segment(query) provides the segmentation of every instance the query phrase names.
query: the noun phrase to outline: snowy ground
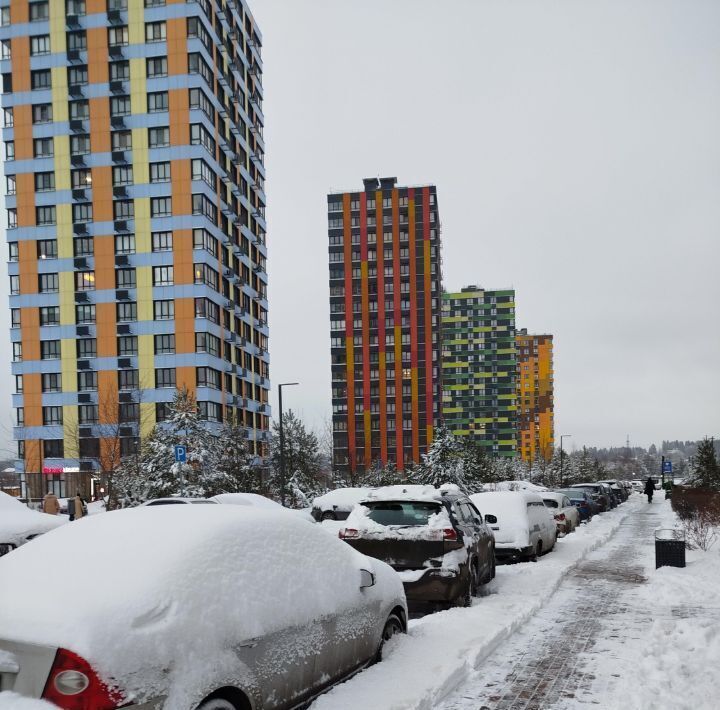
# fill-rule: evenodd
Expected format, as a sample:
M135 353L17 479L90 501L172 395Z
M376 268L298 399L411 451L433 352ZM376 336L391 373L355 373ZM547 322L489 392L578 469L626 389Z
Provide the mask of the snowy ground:
M611 538L626 517L634 515L648 504L641 496L633 496L630 501L615 510L596 518L573 534L558 541L556 549L538 562L499 567L496 580L487 587L488 595L476 600L471 609L454 609L430 615L412 623L408 635L393 640L383 662L367 670L318 699L313 706L313 710L329 710L341 707L345 710L365 710L371 707L388 710L437 708L445 696L468 679L484 660L519 628L535 617L556 591L563 580L588 555ZM477 710L481 704L469 706Z

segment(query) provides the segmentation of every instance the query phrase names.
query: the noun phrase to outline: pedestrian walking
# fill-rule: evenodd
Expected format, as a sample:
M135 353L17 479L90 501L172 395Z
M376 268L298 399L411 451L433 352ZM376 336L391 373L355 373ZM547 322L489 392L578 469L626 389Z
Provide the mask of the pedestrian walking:
M43 512L53 515L57 515L60 510L60 504L58 499L56 495L52 492L48 492L44 497L42 506Z
M70 521L77 520L83 517L85 513L84 508L84 501L78 491L75 497L68 500L68 512Z
M655 484L652 477L648 477L644 488L644 492L648 497L648 503L652 503L652 500L655 488Z

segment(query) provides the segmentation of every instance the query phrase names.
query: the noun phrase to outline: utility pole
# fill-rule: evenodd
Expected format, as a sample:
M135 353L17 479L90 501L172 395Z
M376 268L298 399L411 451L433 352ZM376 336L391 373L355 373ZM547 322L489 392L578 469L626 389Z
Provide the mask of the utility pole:
M283 421L282 387L289 386L299 385L298 381L297 382L283 383L278 385L279 415L279 427L280 449L280 483L281 505L285 506L286 489L285 466L284 436Z

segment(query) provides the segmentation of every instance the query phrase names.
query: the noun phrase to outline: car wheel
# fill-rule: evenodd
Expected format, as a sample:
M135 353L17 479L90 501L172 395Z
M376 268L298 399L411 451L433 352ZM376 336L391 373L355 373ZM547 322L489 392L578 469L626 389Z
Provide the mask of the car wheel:
M373 662L377 663L382 660L383 648L386 642L390 640L394 636L399 633L403 633L403 626L401 621L396 614L391 614L388 618L384 626L379 646Z
M488 571L486 577L482 580L481 584L487 584L495 578L495 564L494 553L491 553L491 557L489 561L489 566Z
M321 521L332 520L337 520L337 518L334 512L332 511L324 511L321 516Z
M237 706L230 701L223 698L211 698L206 700L199 705L197 710L238 710Z

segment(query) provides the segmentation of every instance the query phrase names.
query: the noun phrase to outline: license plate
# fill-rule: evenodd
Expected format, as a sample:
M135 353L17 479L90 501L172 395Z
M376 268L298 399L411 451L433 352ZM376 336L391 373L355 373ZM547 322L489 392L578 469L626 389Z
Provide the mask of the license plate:
M14 549L14 546L10 544L4 543L0 543L0 556L2 556L10 552Z

